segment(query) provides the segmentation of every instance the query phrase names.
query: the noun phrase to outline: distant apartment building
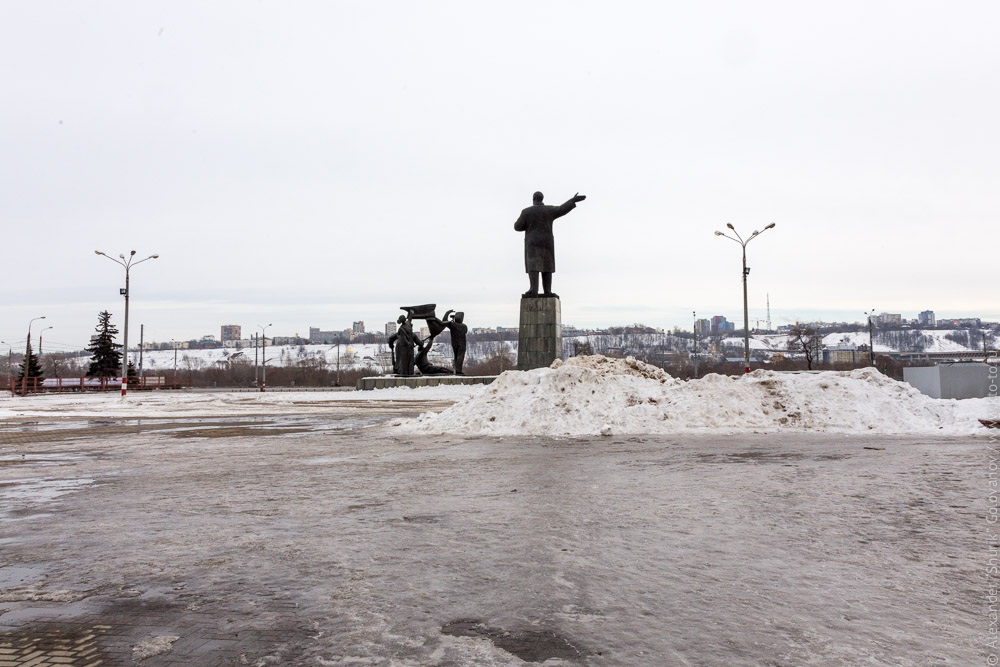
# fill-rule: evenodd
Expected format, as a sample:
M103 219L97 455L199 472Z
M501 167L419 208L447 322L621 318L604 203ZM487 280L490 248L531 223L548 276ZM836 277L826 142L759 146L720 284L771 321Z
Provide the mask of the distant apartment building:
M918 314L917 323L921 325L934 327L936 324L936 320L934 311L927 310L921 312Z
M851 343L846 337L836 344L824 347L822 351L822 360L824 363L841 364L860 364L868 362L870 357L869 353L869 349L867 345L858 345Z
M886 327L897 326L897 327L902 325L902 314L882 313L876 317L879 326Z
M322 331L318 328L314 327L310 327L309 332L309 342L315 344L333 344L342 341L345 337L343 331Z
M711 331L711 321L707 319L699 319L695 321L695 333L700 336L706 336L710 335Z
M220 339L224 345L227 341L240 340L241 338L241 325L221 325L221 334Z
M398 326L396 322L387 322L385 325L385 333L386 337L394 335L397 331Z
M352 323L352 332L356 334L360 334L365 333L365 327L363 321L356 321Z
M937 326L965 328L980 328L982 324L981 318L960 318L956 319L943 319L937 321Z
M735 324L731 330L729 327L726 317L722 316L715 316L711 318L710 326L710 330L713 335L721 335L735 329Z

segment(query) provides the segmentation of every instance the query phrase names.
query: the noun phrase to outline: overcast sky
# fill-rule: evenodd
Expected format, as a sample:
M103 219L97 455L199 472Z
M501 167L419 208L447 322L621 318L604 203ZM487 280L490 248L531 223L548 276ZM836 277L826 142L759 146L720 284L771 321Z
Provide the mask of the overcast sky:
M768 293L775 325L797 319L862 320L864 310L1000 318L998 212L1000 100L1000 4L993 2L689 3L521 2L106 2L10 2L0 4L0 205L5 259L0 295L0 338L23 343L28 320L43 314L53 349L83 347L104 308L122 325L124 270L93 252L160 254L132 271L130 343L145 323L147 341L197 338L232 323L281 335L349 327L354 319L380 330L407 305L430 302L466 312L470 326L517 326L519 294L526 289L521 235L511 226L536 189L557 205L578 191L589 198L555 225L557 266L553 288L561 295L564 324L587 326L633 323L691 328L691 311L742 321L739 245L712 235L730 221L742 234L777 223L748 246L750 319L765 319Z

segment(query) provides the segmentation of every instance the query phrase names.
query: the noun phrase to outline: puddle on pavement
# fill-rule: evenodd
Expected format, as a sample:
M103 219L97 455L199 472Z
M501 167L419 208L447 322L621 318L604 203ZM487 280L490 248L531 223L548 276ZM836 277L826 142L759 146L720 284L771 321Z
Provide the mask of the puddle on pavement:
M4 589L21 587L34 582L44 577L44 571L39 568L12 566L0 567L0 590Z
M42 503L51 501L63 495L77 491L94 483L95 479L89 478L57 479L47 478L25 478L0 481L0 500L34 503Z
M184 438L193 437L219 437L281 435L315 432L347 432L377 424L399 413L397 409L392 413L374 410L362 415L352 410L348 415L285 415L175 419L132 419L98 420L69 419L49 422L8 422L0 426L0 445L22 445L37 442L54 442L85 438L158 432ZM17 455L5 455L0 461L0 466L18 464Z

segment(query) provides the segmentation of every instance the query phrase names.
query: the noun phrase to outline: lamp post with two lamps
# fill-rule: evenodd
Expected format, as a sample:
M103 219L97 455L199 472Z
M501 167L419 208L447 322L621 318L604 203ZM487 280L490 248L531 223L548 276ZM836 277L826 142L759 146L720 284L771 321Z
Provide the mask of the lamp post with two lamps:
M745 374L750 373L750 358L749 335L748 313L747 290L747 277L749 273L749 269L746 264L746 245L755 238L765 231L775 227L775 223L771 223L762 230L758 231L756 230L745 240L737 233L734 227L731 223L727 223L727 226L735 236L735 238L720 231L715 231L715 235L724 237L740 244L742 249L742 264L743 268L742 272L744 311Z
M122 383L121 394L123 398L126 396L127 385L128 343L129 294L129 272L131 267L148 260L158 258L158 254L154 254L141 260L133 262L136 251L132 249L127 259L124 254L120 254L118 259L113 258L99 250L95 250L95 254L103 256L125 268L125 275L126 279L125 288L120 291L125 299L125 312L123 342L122 371Z

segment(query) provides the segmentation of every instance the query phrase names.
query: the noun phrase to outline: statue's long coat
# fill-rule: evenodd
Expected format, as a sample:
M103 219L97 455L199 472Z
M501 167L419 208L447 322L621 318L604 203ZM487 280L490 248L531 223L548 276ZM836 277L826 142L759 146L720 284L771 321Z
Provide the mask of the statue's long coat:
M388 344L394 353L395 359L394 372L398 375L410 376L413 375L414 360L414 335L411 324L409 320L405 320L399 327L396 334L391 335L388 340Z
M577 204L571 199L559 206L539 204L523 209L518 219L514 224L515 231L525 231L524 245L525 272L555 272L554 241L552 230L553 221L574 209Z

